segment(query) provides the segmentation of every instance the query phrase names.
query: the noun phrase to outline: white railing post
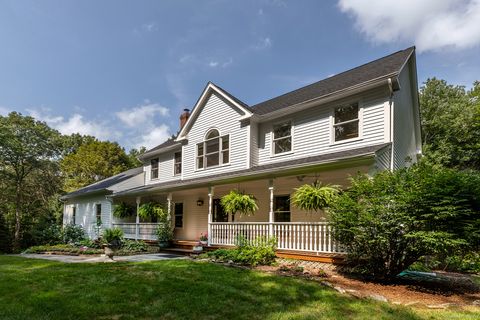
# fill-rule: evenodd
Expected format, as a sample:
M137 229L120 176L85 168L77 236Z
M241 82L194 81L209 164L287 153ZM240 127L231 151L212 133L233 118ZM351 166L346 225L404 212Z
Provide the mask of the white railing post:
M139 210L141 199L141 197L137 197L136 200L136 216L135 233L135 240L138 240L139 236L139 221L140 223L139 214Z
M212 215L213 203L214 187L212 186L209 187L208 196L208 228L207 232L208 234L207 245L209 246L211 245L212 231Z
M171 227L172 225L172 220L171 213L172 193L169 193L167 196L167 222Z
M273 180L269 180L269 191L270 195L269 214L269 227L268 236L271 237L273 236L273 232L274 214L274 189Z

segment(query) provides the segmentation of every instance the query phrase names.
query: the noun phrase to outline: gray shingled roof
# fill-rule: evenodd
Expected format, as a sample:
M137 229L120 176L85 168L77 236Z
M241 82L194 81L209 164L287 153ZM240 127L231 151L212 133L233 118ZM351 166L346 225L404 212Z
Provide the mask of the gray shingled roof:
M373 61L306 86L265 101L252 106L248 105L222 88L215 84L213 84L232 99L257 115L267 115L272 112L303 102L340 91L375 79L397 74L399 73L402 67L410 56L415 51L415 47L411 47ZM170 139L165 142L147 151L146 153L163 149L176 143Z
M416 47L411 47L376 60L317 82L255 105L252 108L255 114L263 115L281 109L306 101L329 94L375 79L398 73L407 60L414 51Z
M74 197L81 196L102 191L108 191L108 188L114 185L124 181L139 174L143 172L143 167L139 167L132 169L128 170L113 176L102 180L87 186L72 192L64 195L60 198L63 200Z
M208 185L231 179L245 177L249 177L253 179L263 174L273 174L290 169L307 169L310 167L327 164L335 161L359 158L363 156L374 156L376 152L391 144L389 143L384 143L361 148L336 152L286 161L258 166L233 172L212 175L205 177L174 181L147 185L114 193L113 196L122 195L132 195L152 191L167 190L172 188L193 187L203 185Z

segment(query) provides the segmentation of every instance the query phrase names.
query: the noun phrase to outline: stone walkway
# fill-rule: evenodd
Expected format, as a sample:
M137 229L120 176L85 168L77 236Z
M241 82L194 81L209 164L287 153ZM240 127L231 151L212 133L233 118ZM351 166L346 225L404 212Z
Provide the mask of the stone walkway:
M100 256L86 256L88 255L80 256L61 255L43 254L21 254L19 255L11 255L15 256L27 258L42 259L67 263L92 263L107 262L111 262L109 259L102 255ZM185 259L188 257L166 253L158 253L154 254L147 254L127 256L117 256L113 259L118 262L134 262L155 261L173 259Z

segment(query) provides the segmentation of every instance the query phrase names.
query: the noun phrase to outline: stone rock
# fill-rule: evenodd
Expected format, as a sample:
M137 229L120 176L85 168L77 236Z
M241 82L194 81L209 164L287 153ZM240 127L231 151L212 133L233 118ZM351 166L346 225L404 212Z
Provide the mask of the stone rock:
M229 259L228 264L233 264L234 263L231 259L230 261Z
M345 289L344 289L340 287L334 286L333 288L337 291L343 294L346 293Z
M456 306L456 304L454 303L446 303L442 304L432 305L427 305L427 308L432 309L446 309L452 306Z
M480 306L480 300L475 300L475 302L474 300L472 304L475 305Z
M373 294L368 297L374 300L384 302L388 302L388 299L385 297L381 295L377 294Z

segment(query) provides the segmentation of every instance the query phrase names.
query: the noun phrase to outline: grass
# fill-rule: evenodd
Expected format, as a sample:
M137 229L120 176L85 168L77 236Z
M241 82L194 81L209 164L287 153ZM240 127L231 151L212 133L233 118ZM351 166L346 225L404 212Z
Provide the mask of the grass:
M362 300L349 297L311 281L276 276L254 271L224 267L219 265L183 260L170 260L140 263L93 264L67 264L44 260L38 260L7 256L0 256L0 319L215 319L373 319L470 319L478 319L479 314L472 311L441 311L419 310L368 300Z

